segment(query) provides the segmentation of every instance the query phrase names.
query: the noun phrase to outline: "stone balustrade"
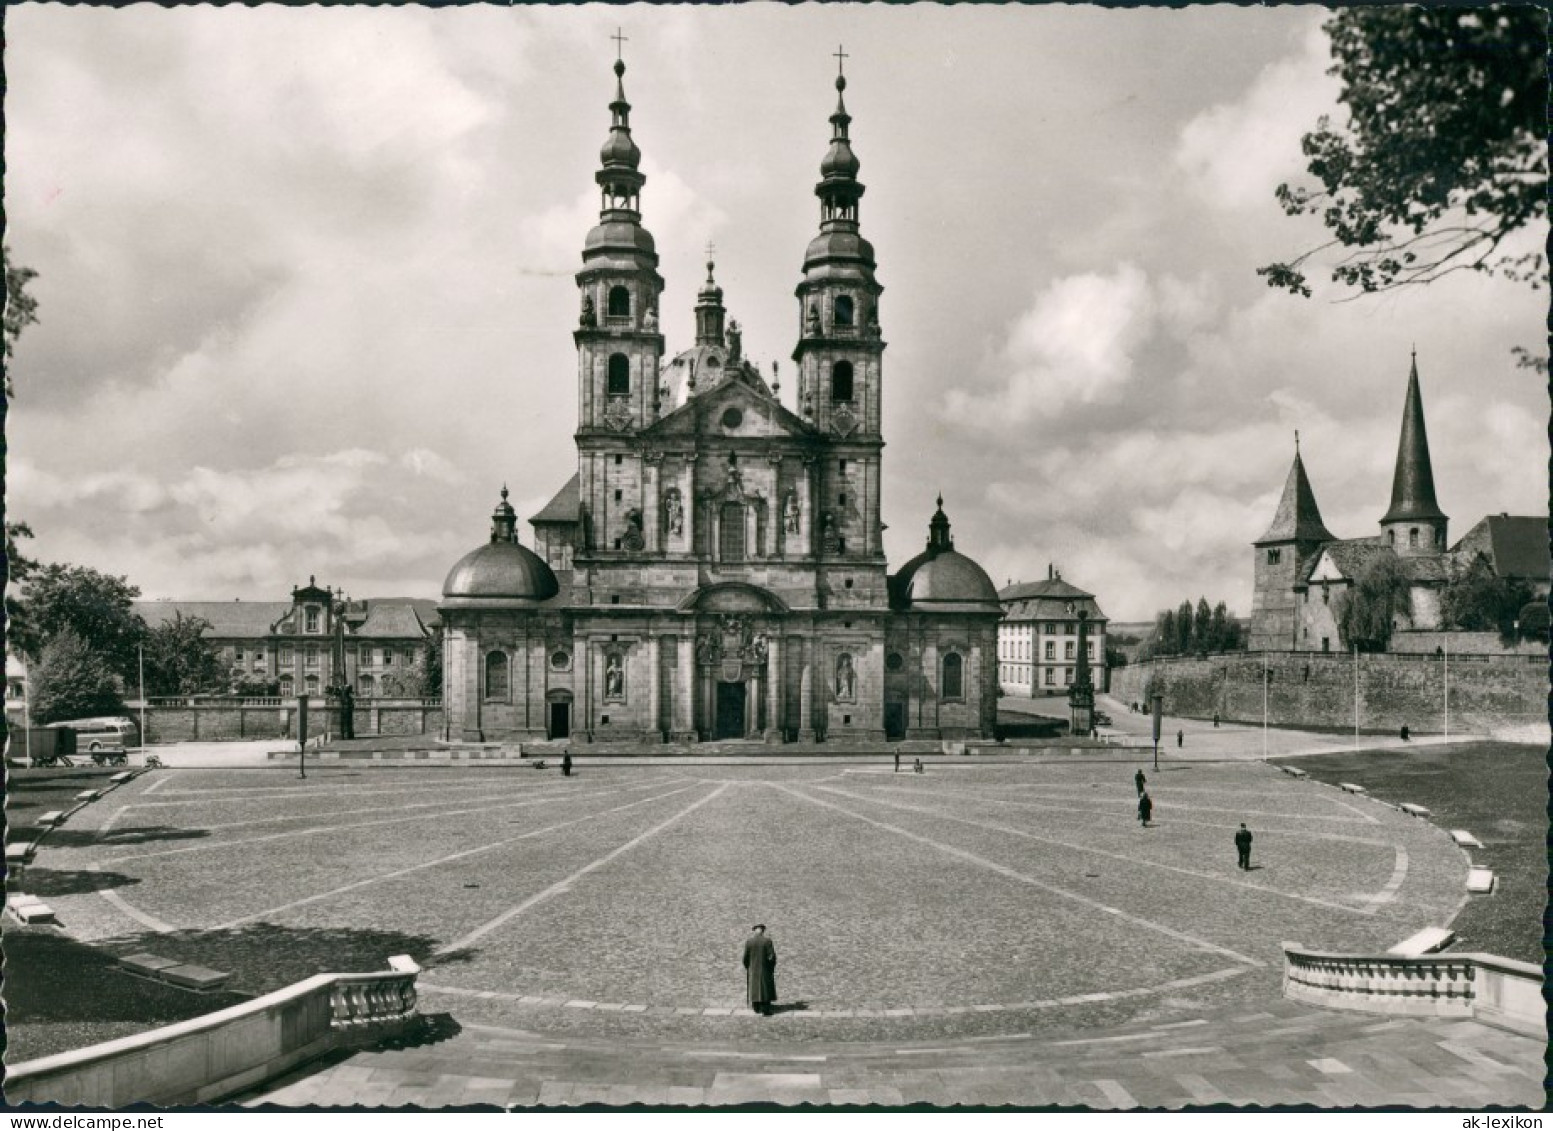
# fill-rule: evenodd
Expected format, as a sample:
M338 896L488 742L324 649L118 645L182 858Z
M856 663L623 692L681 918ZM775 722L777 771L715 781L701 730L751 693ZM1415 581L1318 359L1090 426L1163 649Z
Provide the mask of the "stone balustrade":
M1285 943L1284 997L1314 1005L1392 1015L1472 1018L1529 1035L1546 1037L1541 970L1534 965L1492 955L1473 953L1416 956L1332 954L1307 950L1296 943Z
M379 1040L401 1031L416 1017L416 966L406 958L391 960L395 969L369 973L320 974L257 999L187 1021L81 1049L6 1066L5 1099L10 1105L48 1103L118 1110L137 1103L182 1105L214 1102L251 1089L303 1063L334 1051Z

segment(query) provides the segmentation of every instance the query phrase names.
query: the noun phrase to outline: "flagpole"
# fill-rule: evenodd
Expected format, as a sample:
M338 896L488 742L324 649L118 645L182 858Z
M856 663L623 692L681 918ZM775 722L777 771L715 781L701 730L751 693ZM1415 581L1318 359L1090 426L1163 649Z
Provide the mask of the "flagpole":
M1447 742L1449 738L1449 669L1448 636L1444 644L1443 650L1444 666L1443 670L1444 678L1444 736Z
M1355 742L1354 749L1358 750L1360 746L1360 704L1359 653L1356 640L1354 646L1354 708Z
M146 700L144 682L144 669L143 644L137 647L138 654L140 709L141 737L140 745L143 756L148 743L146 725Z
M1269 694L1269 681L1270 675L1268 654L1264 646L1264 677L1263 681L1264 689L1264 732L1263 750L1264 762L1268 756L1268 716Z

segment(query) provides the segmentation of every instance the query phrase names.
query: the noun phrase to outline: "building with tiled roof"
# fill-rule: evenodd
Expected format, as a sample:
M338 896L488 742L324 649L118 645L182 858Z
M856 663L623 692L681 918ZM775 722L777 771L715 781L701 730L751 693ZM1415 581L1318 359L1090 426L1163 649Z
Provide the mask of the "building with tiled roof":
M1296 442L1295 458L1269 529L1255 542L1254 591L1249 649L1281 651L1342 651L1348 647L1339 627L1340 605L1362 576L1380 560L1392 561L1409 583L1407 607L1395 616L1396 630L1436 630L1442 627L1441 598L1446 586L1476 558L1485 559L1497 575L1529 581L1540 595L1547 595L1549 582L1548 519L1534 516L1489 516L1477 523L1459 543L1447 549L1447 517L1437 502L1415 353L1409 375L1390 503L1376 536L1338 540L1325 528Z
M1034 582L1011 584L997 593L1004 613L998 629L999 681L1004 694L1033 697L1065 695L1077 677L1078 621L1081 613L1087 617L1087 658L1096 688L1106 689L1105 642L1108 620L1093 595L1064 580L1054 566L1049 566L1047 579Z
M376 598L352 601L310 578L307 586L293 587L291 601L187 601L163 600L134 602L134 609L151 629L177 618L199 618L211 626L204 634L231 668L234 678L274 683L280 695L317 694L338 683L350 684L361 699L375 696L383 676L414 664L422 657L435 620L435 603L427 600Z

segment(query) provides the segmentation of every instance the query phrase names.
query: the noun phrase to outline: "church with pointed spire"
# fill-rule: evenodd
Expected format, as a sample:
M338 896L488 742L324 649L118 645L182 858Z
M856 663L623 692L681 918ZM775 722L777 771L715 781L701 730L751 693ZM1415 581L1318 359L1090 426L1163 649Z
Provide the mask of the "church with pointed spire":
M1389 559L1407 582L1408 602L1394 617L1393 651L1405 642L1396 632L1441 630L1441 594L1451 579L1481 557L1496 574L1524 579L1546 597L1548 568L1547 523L1546 518L1502 515L1483 518L1457 545L1447 548L1447 518L1437 500L1415 351L1408 378L1390 500L1376 535L1339 540L1324 525L1295 435L1295 455L1269 529L1254 542L1254 586L1249 651L1347 651L1352 645L1342 635L1339 622L1340 604L1379 559Z
M445 737L454 740L847 742L992 736L996 717L998 594L984 570L955 547L942 497L929 521L925 550L891 575L884 554L881 510L883 338L874 248L861 234L859 206L863 191L841 74L818 183L819 231L807 244L797 285L793 376L785 392L775 360L768 376L747 356L738 321L730 317L711 251L693 308L682 313L695 330L689 347L669 355L657 244L644 223L641 151L632 135L624 62L617 59L609 128L595 178L600 190L600 219L584 239L578 274L576 471L532 520L534 549L521 545L505 494L493 517L491 537L452 568L443 590Z

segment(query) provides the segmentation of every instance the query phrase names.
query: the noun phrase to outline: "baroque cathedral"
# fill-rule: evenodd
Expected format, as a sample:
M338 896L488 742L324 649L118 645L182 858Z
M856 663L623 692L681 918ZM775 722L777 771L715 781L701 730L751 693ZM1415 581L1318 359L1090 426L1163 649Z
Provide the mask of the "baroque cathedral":
M667 362L658 302L664 286L653 236L642 223L640 160L618 60L610 129L595 178L602 194L599 221L583 242L579 287L577 471L532 522L537 552L520 545L517 518L503 488L488 540L454 565L443 588L445 739L471 741L564 738L642 742L748 739L807 742L992 736L996 714L998 594L984 570L955 549L941 499L929 522L926 549L891 575L884 557L881 514L883 339L874 247L859 233L860 184L840 75L830 146L821 164L819 233L808 243L796 291L795 404L784 405L775 364L769 382L743 354L738 323L729 319L711 262L694 308L695 343Z

